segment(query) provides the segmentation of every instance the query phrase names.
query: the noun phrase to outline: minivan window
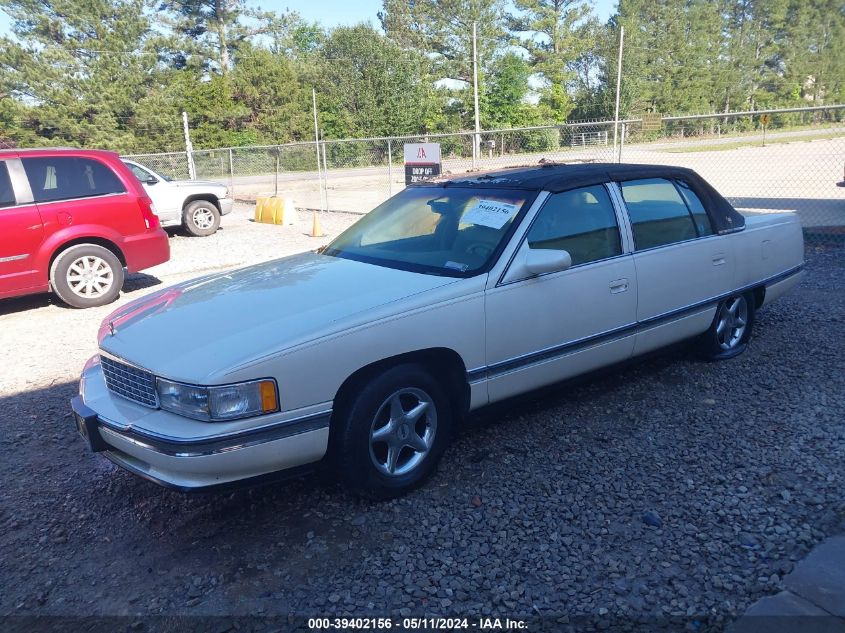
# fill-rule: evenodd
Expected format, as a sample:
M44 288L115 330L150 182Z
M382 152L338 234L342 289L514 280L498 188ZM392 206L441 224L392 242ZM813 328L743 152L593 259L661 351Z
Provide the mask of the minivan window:
M598 185L563 192L551 195L542 207L527 236L527 240L531 249L556 249L569 251L573 266L608 258L622 254L620 235L613 205L604 186Z
M126 192L123 184L107 166L97 160L80 157L54 156L21 158L36 203L105 195Z
M0 208L5 207L14 206L16 202L11 182L6 164L4 161L0 161Z
M673 183L664 179L654 178L648 179L626 181L621 183L622 194L628 210L631 221L636 250L643 250L696 238L697 234L689 209Z

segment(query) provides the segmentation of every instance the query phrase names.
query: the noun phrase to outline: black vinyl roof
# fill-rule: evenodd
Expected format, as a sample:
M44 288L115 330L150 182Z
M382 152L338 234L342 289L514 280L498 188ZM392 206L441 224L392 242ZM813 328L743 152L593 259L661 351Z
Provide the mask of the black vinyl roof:
M557 193L575 188L611 182L650 178L664 178L681 180L688 184L704 204L716 232L722 233L740 230L745 226L744 217L734 209L726 199L692 169L674 166L616 163L575 163L571 164L547 162L531 166L517 167L500 170L453 175L411 185L416 186L499 188L521 189Z
M645 178L666 177L675 177L692 174L697 176L693 171L685 168L669 166L638 164L608 163L575 163L571 164L548 162L530 166L516 167L492 171L461 174L448 176L424 183L417 183L411 186L424 186L428 185L445 186L512 188L558 192L578 187L606 182Z

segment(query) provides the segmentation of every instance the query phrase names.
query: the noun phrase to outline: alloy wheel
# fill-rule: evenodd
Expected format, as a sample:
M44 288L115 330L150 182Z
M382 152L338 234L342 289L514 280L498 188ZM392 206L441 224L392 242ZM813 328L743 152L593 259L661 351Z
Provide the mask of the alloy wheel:
M739 296L728 299L721 305L716 330L716 336L719 346L726 351L734 348L741 342L746 330L748 321L748 305L745 297Z
M430 452L433 445L437 428L437 412L433 400L425 391L415 388L403 388L390 395L379 408L372 422L369 441L369 451L372 462L382 474L393 477L404 475L410 472L420 464Z
M205 207L200 207L193 212L192 219L195 226L201 230L206 230L211 228L214 223L214 213L209 209Z

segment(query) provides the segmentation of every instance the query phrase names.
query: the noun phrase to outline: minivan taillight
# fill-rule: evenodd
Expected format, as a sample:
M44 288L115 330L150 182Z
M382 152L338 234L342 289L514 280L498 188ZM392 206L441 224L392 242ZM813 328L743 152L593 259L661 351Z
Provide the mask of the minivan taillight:
M138 199L139 203L145 223L147 229L156 229L161 225L152 200L148 197L145 196Z

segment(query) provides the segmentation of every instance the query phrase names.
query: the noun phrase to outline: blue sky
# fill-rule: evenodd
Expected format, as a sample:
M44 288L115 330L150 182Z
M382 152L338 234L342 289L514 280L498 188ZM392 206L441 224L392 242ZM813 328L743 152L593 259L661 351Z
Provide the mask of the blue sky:
M363 21L368 21L378 25L377 14L382 7L382 0L264 0L252 4L257 5L266 10L284 11L286 9L297 11L308 21L316 21L328 27L357 23ZM611 15L617 4L617 0L594 0L595 11L603 22ZM8 34L10 27L10 20L6 14L0 9L0 35Z

